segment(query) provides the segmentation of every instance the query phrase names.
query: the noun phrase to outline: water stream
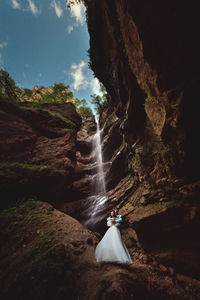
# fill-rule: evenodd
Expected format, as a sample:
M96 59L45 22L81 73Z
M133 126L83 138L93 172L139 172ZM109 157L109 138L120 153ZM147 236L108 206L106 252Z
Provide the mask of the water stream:
M85 218L82 223L89 229L95 231L102 220L102 211L105 210L105 202L106 202L108 198L106 192L104 173L103 164L102 154L101 139L101 134L98 121L97 122L97 130L95 136L94 134L93 140L92 151L94 151L95 155L95 172L92 177L91 188L91 194L86 200L84 206L85 208L83 212L85 217Z

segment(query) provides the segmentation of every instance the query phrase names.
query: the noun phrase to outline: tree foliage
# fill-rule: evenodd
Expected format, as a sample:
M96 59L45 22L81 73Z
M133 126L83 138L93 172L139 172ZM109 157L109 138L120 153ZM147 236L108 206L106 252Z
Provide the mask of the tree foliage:
M102 94L102 96L95 94L91 95L91 102L94 106L97 113L99 116L109 105L110 101L110 97L102 83L100 83L100 90Z
M54 85L52 89L51 90L40 94L39 98L35 98L34 101L38 101L40 103L60 103L60 104L68 102L69 100L73 98L73 92L68 89L69 87L64 85L64 83L54 83ZM33 97L34 99L34 94ZM41 88L42 90L42 87Z
M93 117L94 116L91 108L87 106L81 106L78 108L78 112L82 115L80 116L87 117Z
M33 95L33 91L31 89L25 88L23 90L25 96L29 98L31 98Z
M32 90L27 88L19 88L14 81L6 71L0 69L0 95L1 99L8 101L22 102L27 101L35 105L40 105L44 103L61 104L69 102L72 102L75 106L78 112L84 117L89 116L93 116L92 110L87 104L86 99L82 99L74 98L72 91L69 90L69 86L67 86L63 83L54 83L53 87L46 88L43 86Z
M66 0L67 4L67 5L69 8L74 5L79 4L83 1L81 0Z
M16 84L14 80L10 77L9 73L2 69L0 69L0 93L1 99L9 101L17 101L18 99L21 95L21 90Z

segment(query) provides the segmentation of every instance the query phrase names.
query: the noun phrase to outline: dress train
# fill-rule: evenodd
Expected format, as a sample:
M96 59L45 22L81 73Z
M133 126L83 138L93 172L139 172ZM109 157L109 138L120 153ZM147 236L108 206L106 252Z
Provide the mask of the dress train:
M95 257L97 262L114 262L126 264L132 264L133 262L128 251L128 250L123 241L119 230L117 224L112 224L109 220L107 224L111 227L106 231L106 232L102 239L97 246L95 250Z

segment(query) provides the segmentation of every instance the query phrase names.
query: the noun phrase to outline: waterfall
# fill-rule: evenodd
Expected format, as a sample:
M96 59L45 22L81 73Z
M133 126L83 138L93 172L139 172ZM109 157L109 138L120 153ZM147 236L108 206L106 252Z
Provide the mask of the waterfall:
M95 134L93 138L92 147L93 152L95 155L95 160L94 164L95 174L94 173L92 177L91 188L91 194L86 200L84 204L82 216L83 216L83 220L82 222L88 229L95 230L98 226L102 219L102 211L105 210L105 205L104 205L108 198L106 192L104 173L103 164L102 154L101 139L101 134L99 126L99 122L97 120L97 129Z
M103 168L102 152L101 141L99 125L99 122L97 122L97 130L95 136L94 134L93 143L93 151L96 151L95 155L96 159L97 168L98 172L97 172L96 176L93 177L92 186L94 189L95 196L96 195L100 195L105 196L106 194L105 182Z

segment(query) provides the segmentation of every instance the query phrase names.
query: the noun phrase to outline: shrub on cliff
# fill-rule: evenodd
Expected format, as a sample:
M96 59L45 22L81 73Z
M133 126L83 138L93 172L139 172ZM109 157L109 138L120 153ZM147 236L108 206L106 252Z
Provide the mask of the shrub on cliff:
M110 101L110 96L107 92L105 88L101 82L100 84L100 90L102 94L102 96L94 94L90 96L91 98L91 103L93 104L98 115L101 115L102 112L109 107Z
M79 112L81 116L86 117L93 117L94 116L91 108L87 106L82 106L78 108L78 112Z
M65 103L69 101L73 98L73 94L68 88L68 86L65 86L64 83L54 83L54 86L52 87L46 88L42 87L37 89L33 95L33 101L37 101L39 103L58 103L60 104Z
M42 86L40 87L34 86L33 90L26 88L19 88L14 81L6 71L0 69L0 98L5 101L18 102L28 102L34 106L32 107L39 106L44 103L61 104L71 102L75 105L76 109L80 114L81 116L85 117L89 117L93 116L92 110L87 104L87 100L83 99L74 98L72 91L69 90L69 86L64 85L64 83L54 83L53 87L46 87Z
M0 69L0 96L2 100L16 102L22 93L21 89L17 86L14 80L10 77L9 73L2 69Z

